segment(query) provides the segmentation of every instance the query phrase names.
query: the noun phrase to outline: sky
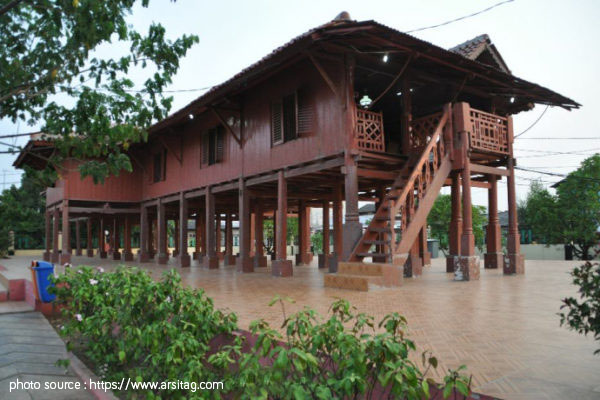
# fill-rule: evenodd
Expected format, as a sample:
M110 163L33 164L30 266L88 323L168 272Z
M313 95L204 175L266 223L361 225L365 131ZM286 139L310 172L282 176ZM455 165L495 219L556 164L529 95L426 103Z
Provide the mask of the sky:
M445 48L451 47L483 33L488 34L514 75L549 88L582 104L582 108L571 112L555 107L549 108L534 126L515 141L514 148L518 166L552 173L565 174L575 169L587 157L600 149L600 120L596 114L600 108L600 57L597 41L600 37L600 2L596 0L561 1L557 0L515 0L500 5L485 13L437 28L415 32L415 36ZM348 11L354 20L374 20L402 31L434 25L468 15L496 4L502 0L453 1L441 0L403 1L270 1L266 0L213 2L198 0L179 0L175 3L153 0L147 10L137 6L130 17L131 24L143 31L153 21L164 25L170 37L175 38L183 34L197 34L201 41L189 51L169 90L187 90L209 87L222 82L294 37L316 26L331 21L340 11ZM562 178L523 171L517 171L517 197L525 199L531 179L540 179L546 187ZM16 156L0 154L0 189L19 182L20 172L11 166ZM534 110L514 116L514 130L517 135L534 123L544 112L545 106L537 105ZM0 119L0 135L33 131L37 128ZM203 93L201 90L175 93L172 112L182 107ZM487 193L485 189L473 188L473 202L487 207ZM506 179L499 183L499 209L506 209ZM565 137L594 138L587 140L560 140ZM24 144L27 138L11 140L12 144ZM130 76L141 87L142 76ZM105 48L99 52L107 54L111 49Z

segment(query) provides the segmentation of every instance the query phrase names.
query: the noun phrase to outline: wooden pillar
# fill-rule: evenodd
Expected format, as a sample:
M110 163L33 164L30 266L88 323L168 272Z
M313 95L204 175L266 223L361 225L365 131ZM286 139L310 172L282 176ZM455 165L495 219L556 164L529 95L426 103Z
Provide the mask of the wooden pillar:
M306 222L305 224L306 216L306 208L304 200L299 200L298 209L298 248L299 250L295 257L296 266L304 264L305 256L307 252L306 231Z
M215 236L216 254L220 261L222 259L221 244L221 215L219 212L216 216L216 225Z
M427 225L425 224L421 230L419 234L419 254L423 266L431 266L431 254L429 253L428 246Z
M255 205L255 218L254 235L255 239L254 246L254 256L253 260L255 268L263 267L267 267L267 259L264 255L264 215L262 203L258 200Z
M224 265L236 265L236 258L233 253L233 234L232 213L228 212L226 215L225 228L225 248Z
M381 256L373 257L373 262L378 263L387 263L389 258L387 255L390 254L388 247L384 244L379 244L375 246L376 250L375 252L379 254L384 254ZM375 203L375 211L377 211L383 202L386 195L386 191L385 187L380 187L377 191L377 196L378 200ZM382 232L377 235L377 239L385 243L385 241L389 235Z
M501 229L499 221L498 210L497 176L493 175L488 176L488 181L490 185L490 189L488 191L488 224L486 234L486 253L484 256L484 268L489 269L496 269L503 266L503 257L501 239Z
M120 260L121 258L121 254L119 250L120 246L120 242L119 231L120 228L119 219L116 215L113 219L112 242L111 246L112 248L112 254L113 260Z
M201 220L201 213L199 209L196 213L195 220L195 247L194 252L192 258L196 260L202 261L202 248L203 226Z
M52 262L57 263L59 262L59 218L60 218L59 211L57 207L54 208L52 218L53 218L52 225L52 256L51 258Z
M63 200L62 211L62 250L59 262L61 264L70 263L71 259L70 238L69 208L68 200Z
M402 153L406 155L410 154L411 150L411 142L410 137L411 133L412 113L412 94L410 90L410 83L408 79L403 79L402 82L401 98L402 102L401 129L401 141Z
M287 205L287 183L284 176L283 170L278 171L278 172L278 191L277 202L278 206L277 210L276 227L276 235L275 240L277 245L276 252L276 259L272 263L272 273L274 276L285 277L293 275L292 261L287 260Z
M452 174L451 193L451 220L449 228L449 253L446 259L446 273L454 273L457 267L459 266L460 246L462 231L461 201L460 176L457 172Z
M51 252L52 246L52 241L51 220L52 216L47 209L45 212L45 250L43 254L43 261L51 261L52 256Z
M105 244L105 220L103 216L101 216L99 220L99 230L98 232L99 236L98 241L99 253L99 257L102 258L107 258L107 254Z
M246 188L244 179L240 176L238 190L239 212L239 254L237 260L237 271L246 273L254 271L253 262L250 255L251 239L250 212L250 195L248 189Z
M87 241L86 255L89 257L93 257L94 253L93 249L92 236L92 218L88 217L86 223L86 228L87 233L86 237Z
M188 199L185 198L184 192L180 192L179 199L179 219L178 224L179 230L175 233L178 237L178 262L180 267L189 267L191 262L190 256L188 252Z
M255 250L255 242L256 220L256 213L251 211L250 216L250 251L249 253L252 260L255 254L254 250ZM251 204L250 209L252 210L253 206Z
M330 212L329 201L323 201L322 212L322 221L323 226L322 233L322 242L323 246L322 253L318 257L318 267L319 269L328 267L328 260L330 253L330 221L329 216Z
M216 245L215 241L216 237L215 220L215 204L214 195L210 186L208 186L206 190L205 201L206 203L205 208L206 218L205 216L206 226L206 255L204 259L204 267L211 269L215 269L219 267L219 261L216 252Z
M345 220L343 228L343 250L342 259L347 262L356 244L362 235L362 225L359 221L358 202L358 179L356 161L351 157L346 157L345 170L345 182L344 186L345 190Z
M76 218L75 222L75 226L76 244L76 248L75 255L78 256L82 256L81 237L80 220Z
M333 226L334 252L330 258L328 269L332 273L337 272L338 261L341 260L342 249L343 245L342 226L342 186L338 184L334 189L333 210Z
M156 253L157 245L158 241L156 236L157 230L157 220L153 217L149 216L148 223L148 239L147 237L148 255L149 259L154 259Z
M148 208L142 204L140 211L140 246L138 254L138 261L142 263L144 262L148 262L150 258L149 253L149 249L151 241L152 241L149 233L150 229L150 223L148 215Z
M123 254L122 256L124 261L133 261L134 257L133 256L131 242L131 217L127 215L123 219Z
M277 211L276 207L273 211L273 248L271 256L271 261L273 261L277 259Z
M507 178L508 200L508 215L509 221L507 240L507 255L506 262L504 265L504 274L524 274L524 257L520 250L520 235L518 227L518 221L516 197L515 178L514 165L515 161L513 158L509 158L508 163L508 169L510 174Z
M174 225L175 225L173 241L174 241L174 245L173 258L174 258L178 257L180 250L180 239L179 235L180 229L180 223L179 218L175 218L174 221Z
M461 245L460 268L455 275L455 280L475 280L479 279L479 258L475 254L475 243L472 224L471 177L470 162L468 148L465 152L465 156L463 168L461 175L462 181L462 211L463 221L461 240ZM468 142L467 131L462 131L462 142L464 146L468 146ZM469 114L464 114L464 119Z
M159 197L157 208L157 220L158 242L157 250L158 252L158 264L167 264L169 257L167 245L167 233L166 212L165 205Z

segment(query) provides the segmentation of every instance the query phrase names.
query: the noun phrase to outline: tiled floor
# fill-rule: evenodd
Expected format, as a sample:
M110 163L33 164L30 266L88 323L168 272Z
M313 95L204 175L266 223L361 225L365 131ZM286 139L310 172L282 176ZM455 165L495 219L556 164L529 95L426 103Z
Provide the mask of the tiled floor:
M239 274L231 266L210 271L197 267L181 270L185 284L204 289L219 308L229 308L238 314L240 327L245 328L254 319L263 318L278 327L282 320L280 308L267 305L275 294L286 295L296 300L295 304L286 306L289 312L309 305L324 315L335 297L344 297L359 309L379 317L395 310L408 318L410 337L416 341L420 350L430 349L441 361L435 375L438 379L450 367L466 364L473 377L475 391L507 399L600 399L600 356L591 355L599 345L592 340L560 327L558 313L562 297L576 293L567 272L578 262L548 261L527 261L525 276L503 276L501 271L482 271L480 281L455 282L444 271L444 260L436 259L420 278L406 280L403 287L366 292L356 292L323 287L323 273L314 265L295 268L293 278L273 278L267 268L251 274ZM104 260L76 257L73 264L102 265L109 268L117 264ZM4 263L9 269L30 264L30 259L22 258ZM155 277L168 267L145 264Z

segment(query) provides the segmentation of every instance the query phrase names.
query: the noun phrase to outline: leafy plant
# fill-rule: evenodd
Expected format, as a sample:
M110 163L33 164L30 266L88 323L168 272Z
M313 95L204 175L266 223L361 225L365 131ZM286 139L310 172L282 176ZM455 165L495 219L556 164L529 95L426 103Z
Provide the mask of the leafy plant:
M600 341L600 264L597 262L586 261L582 266L574 268L570 275L573 277L573 284L578 286L579 299L573 297L563 298L561 309L566 309L566 312L559 313L561 320L561 325L566 325L572 330L585 335L591 333L596 341ZM600 348L593 353L600 354Z

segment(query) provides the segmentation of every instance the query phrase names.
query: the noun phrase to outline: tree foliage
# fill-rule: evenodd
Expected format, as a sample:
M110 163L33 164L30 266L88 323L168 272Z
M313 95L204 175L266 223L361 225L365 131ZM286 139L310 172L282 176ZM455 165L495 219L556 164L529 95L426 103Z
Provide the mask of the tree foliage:
M163 96L163 91L179 68L179 61L199 38L185 35L173 40L168 39L164 26L151 22L146 33L137 32L127 21L127 17L138 3L147 8L149 0L121 0L107 1L85 0L51 0L21 1L16 0L6 5L0 13L0 118L26 121L31 124L43 124L42 130L55 144L57 151L48 161L50 170L60 166L66 158L81 160L79 170L83 176L92 176L96 182L102 182L109 174L117 174L122 170L131 171L132 167L127 151L130 145L146 139L148 129L152 123L165 117L171 106L172 98ZM133 73L146 78L140 90L134 90L134 82L127 77Z
M532 231L534 236L533 239L546 244L560 243L561 239L560 232L556 229L560 224L558 201L557 197L552 195L540 182L533 181L530 186L529 192L526 199L519 207L521 223L527 225Z
M437 198L427 218L427 223L431 229L431 237L439 241L440 248L445 254L449 249L449 232L452 213L451 202L451 195L440 194ZM475 239L475 245L482 250L484 243L484 226L487 222L486 209L482 206L472 205L472 211L473 231Z

